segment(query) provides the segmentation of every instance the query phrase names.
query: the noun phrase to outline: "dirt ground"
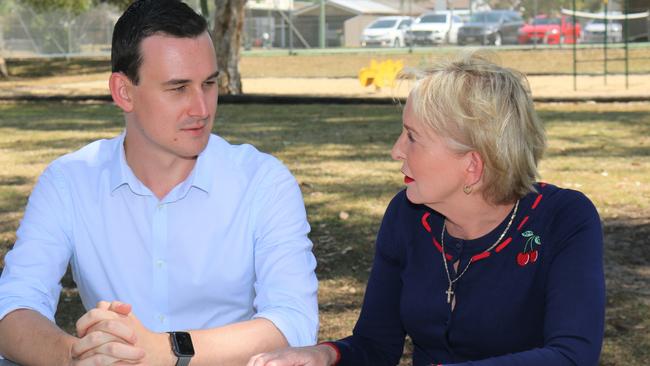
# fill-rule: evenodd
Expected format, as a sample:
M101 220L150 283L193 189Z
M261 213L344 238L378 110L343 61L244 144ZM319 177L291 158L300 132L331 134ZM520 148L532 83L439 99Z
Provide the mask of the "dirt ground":
M282 95L372 97L406 97L410 86L407 81L393 88L385 87L379 90L373 86L363 87L355 78L270 78L246 78L242 80L244 93L249 94ZM564 98L617 97L650 97L650 74L643 75L629 75L627 89L624 75L609 75L606 80L603 76L579 76L576 80L577 90L574 90L574 80L572 76L530 76L529 80L534 98ZM43 78L0 82L0 97L21 96L89 95L108 95L108 73L97 73L87 75Z

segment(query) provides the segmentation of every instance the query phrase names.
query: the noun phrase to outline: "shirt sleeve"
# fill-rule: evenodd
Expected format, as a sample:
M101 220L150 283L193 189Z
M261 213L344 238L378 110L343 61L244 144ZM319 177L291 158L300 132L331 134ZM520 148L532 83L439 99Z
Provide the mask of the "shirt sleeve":
M8 313L21 308L34 310L53 321L62 287L60 281L66 270L72 253L70 239L68 234L69 222L69 206L68 195L60 172L50 165L40 177L29 198L25 212L17 233L17 241L5 257L5 265L0 280L0 319L4 318Z
M553 259L547 280L545 293L546 303L544 326L544 347L478 361L452 364L458 366L544 366L548 365L563 366L597 366L604 334L605 300L605 284L603 264L603 243L602 230L598 214L594 206L584 195L573 192L574 196L562 205L551 222L549 232L554 240L553 251Z
M341 355L339 366L349 365L353 366L368 365L377 366L398 364L403 351L404 342L406 334L401 321L400 310L400 303L402 287L401 274L404 258L404 249L395 237L396 232L393 227L397 217L396 208L401 200L394 198L385 214L377 237L374 260L365 295L360 315L353 331L353 335L333 343L337 346Z
M256 280L254 285L255 293L254 305L256 309L255 318L265 318L273 322L286 338L290 346L303 346L315 344L319 326L317 296L318 284L315 273L316 261L312 251L312 244L308 237L310 229L300 189L294 177L281 163L274 161L275 165L264 174L263 181L255 197L255 252L254 256Z

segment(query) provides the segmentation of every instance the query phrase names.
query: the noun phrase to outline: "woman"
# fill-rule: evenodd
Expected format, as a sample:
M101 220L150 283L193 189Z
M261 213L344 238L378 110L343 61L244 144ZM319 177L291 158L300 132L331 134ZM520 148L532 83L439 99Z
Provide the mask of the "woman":
M392 149L392 157L401 161L406 189L396 195L387 209L377 239L375 257L360 316L351 337L306 348L286 349L253 357L248 365L396 365L400 359L406 334L410 336L414 344L413 365L445 364L484 366L524 365L528 366L597 365L603 337L605 296L602 234L599 217L592 203L582 193L536 182L538 163L545 147L544 129L535 112L525 77L518 72L497 66L479 54L469 54L456 61L440 65L423 73L408 98L403 113L403 131Z

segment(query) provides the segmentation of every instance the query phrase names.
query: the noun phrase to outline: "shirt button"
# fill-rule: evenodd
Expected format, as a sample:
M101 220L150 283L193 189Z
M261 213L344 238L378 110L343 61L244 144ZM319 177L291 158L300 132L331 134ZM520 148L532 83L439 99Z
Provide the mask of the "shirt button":
M156 265L158 268L162 268L163 267L165 263L164 261L159 259L159 260L156 261Z
M163 323L164 323L165 317L163 314L160 314L159 317L160 322Z

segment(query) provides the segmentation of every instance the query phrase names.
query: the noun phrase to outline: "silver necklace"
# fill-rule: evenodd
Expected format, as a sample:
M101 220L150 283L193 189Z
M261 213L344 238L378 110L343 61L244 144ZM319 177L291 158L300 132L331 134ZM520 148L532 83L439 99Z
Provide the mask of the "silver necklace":
M444 266L448 280L448 288L446 292L447 296L447 303L450 304L454 294L453 288L455 283L465 274L472 263L472 259L471 258L466 266L461 273L452 280L450 274L447 261L445 252L444 235L446 227L446 220L443 222L441 236L441 249ZM498 245L509 230L513 222L518 209L519 199L516 202L508 223L505 229L501 234L494 244L493 244L481 253L485 253L492 250Z

